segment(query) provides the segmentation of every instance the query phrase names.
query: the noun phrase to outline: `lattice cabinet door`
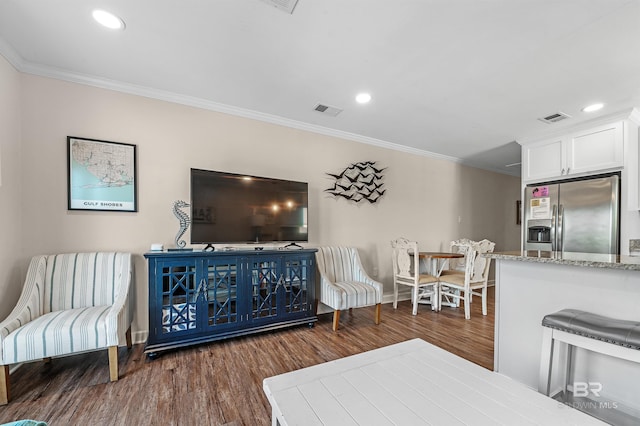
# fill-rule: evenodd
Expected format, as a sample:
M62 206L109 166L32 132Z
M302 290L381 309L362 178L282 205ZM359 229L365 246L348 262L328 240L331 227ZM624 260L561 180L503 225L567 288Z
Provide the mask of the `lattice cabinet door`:
M303 255L297 256L289 255L283 259L283 268L284 304L283 309L288 316L298 313L305 315L314 308L314 293L311 288L314 284L315 265L313 255Z
M198 332L197 312L198 296L199 289L196 277L197 273L196 261L192 258L188 261L181 259L174 261L168 259L157 262L156 271L157 276L154 301L150 300L150 304L158 304L153 311L157 316L153 322L155 326L154 333L158 340L173 339L181 335L188 335Z
M227 329L236 328L241 319L241 315L243 311L242 303L244 290L240 284L241 265L237 257L224 257L217 259L205 259L204 264L204 281L207 289L203 294L203 306L205 314L203 325L205 329L221 331Z
M276 320L281 313L279 307L282 303L281 300L284 294L283 290L284 280L281 268L281 258L278 256L256 256L248 259L248 274L251 294L248 319L255 324L272 322Z

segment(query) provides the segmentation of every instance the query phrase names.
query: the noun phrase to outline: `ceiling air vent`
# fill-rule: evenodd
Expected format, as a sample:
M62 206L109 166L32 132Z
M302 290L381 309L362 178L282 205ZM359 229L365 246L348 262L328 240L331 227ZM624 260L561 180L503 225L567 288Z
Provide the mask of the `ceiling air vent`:
M292 14L296 5L298 1L299 0L261 0L273 6L290 14Z
M547 116L537 119L548 124L556 123L556 122L571 118L569 115L562 112L556 112L558 113L551 114Z
M335 117L336 116L343 111L342 109L322 104L317 104L314 108L314 110L322 113L328 115Z

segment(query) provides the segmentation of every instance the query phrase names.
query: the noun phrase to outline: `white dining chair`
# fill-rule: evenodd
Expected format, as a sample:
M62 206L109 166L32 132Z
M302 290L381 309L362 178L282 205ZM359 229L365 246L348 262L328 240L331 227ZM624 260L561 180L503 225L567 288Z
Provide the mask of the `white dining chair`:
M393 307L397 310L398 293L398 289L400 285L412 287L412 314L416 316L417 312L418 303L422 300L431 304L432 310L438 309L438 279L432 275L419 272L419 254L417 242L408 240L404 238L400 238L391 242L392 250L394 289Z
M476 242L467 238L461 238L450 242L450 251L454 253L460 253L465 256L461 258L453 258L448 260L447 268L441 271L440 275L447 275L458 274L463 275L465 271L466 265L466 254L469 248L472 244Z
M482 298L482 311L483 315L487 315L487 285L491 259L482 256L483 253L492 252L496 244L485 239L476 243L472 241L467 243L464 274L453 272L441 275L439 279L440 292L441 296L451 300L455 300L458 307L462 299L464 302L465 318L470 320L470 306L473 294Z

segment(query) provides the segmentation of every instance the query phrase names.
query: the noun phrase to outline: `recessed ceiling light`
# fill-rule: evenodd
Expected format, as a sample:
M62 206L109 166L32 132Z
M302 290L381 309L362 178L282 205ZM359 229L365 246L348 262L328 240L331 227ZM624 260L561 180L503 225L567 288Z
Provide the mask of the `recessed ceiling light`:
M604 104L600 103L597 103L590 105L583 108L582 109L583 112L594 112L599 110L603 108Z
M125 24L123 20L117 16L109 12L102 10L94 10L92 13L93 18L99 23L104 26L110 29L119 30L124 30Z
M362 104L367 103L371 100L371 95L367 93L361 93L356 96L356 100L357 102Z

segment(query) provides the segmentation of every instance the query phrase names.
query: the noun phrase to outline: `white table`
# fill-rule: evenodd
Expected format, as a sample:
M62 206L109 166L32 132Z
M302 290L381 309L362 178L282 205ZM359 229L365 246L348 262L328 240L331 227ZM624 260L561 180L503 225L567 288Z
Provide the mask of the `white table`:
M272 407L272 425L279 425L465 425L604 425L599 420L553 400L505 376L490 371L419 339L415 339L265 379L262 386Z

